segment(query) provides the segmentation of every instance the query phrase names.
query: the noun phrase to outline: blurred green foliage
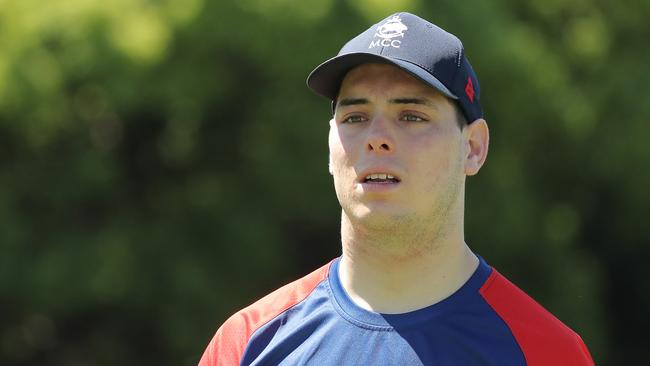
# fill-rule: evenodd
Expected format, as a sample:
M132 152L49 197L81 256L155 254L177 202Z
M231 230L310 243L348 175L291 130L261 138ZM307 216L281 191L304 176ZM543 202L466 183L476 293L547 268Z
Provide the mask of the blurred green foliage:
M395 10L411 10L460 36L481 81L483 105L493 134L488 164L468 184L466 238L473 248L583 336L599 365L637 364L645 358L650 300L647 229L650 203L649 137L650 95L649 1L562 0L498 1L267 0L216 1L198 0L57 0L0 0L0 351L1 365L195 364L216 328L229 314L284 283L314 269L339 253L339 209L327 170L328 102L309 93L303 82L312 68L334 54L349 38Z

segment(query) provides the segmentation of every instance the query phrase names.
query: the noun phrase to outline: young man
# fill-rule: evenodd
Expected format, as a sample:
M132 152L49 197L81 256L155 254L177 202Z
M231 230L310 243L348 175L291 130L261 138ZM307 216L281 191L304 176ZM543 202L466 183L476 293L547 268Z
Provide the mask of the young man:
M464 196L466 176L477 174L487 157L489 135L480 104L479 84L457 37L410 13L397 13L385 19L347 43L337 56L318 66L308 78L308 85L316 92L331 99L334 112L329 134L330 170L342 211L341 228L342 256L305 277L283 287L230 317L219 329L205 351L199 365L495 365L594 365L582 339L471 251L464 241Z

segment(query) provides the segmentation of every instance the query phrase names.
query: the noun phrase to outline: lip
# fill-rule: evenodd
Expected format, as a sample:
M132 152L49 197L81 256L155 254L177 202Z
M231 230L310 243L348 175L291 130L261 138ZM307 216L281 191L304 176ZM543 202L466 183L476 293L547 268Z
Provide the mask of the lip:
M358 183L362 191L366 193L381 193L391 191L398 188L401 184L400 182L388 183L373 183L365 182L363 183Z

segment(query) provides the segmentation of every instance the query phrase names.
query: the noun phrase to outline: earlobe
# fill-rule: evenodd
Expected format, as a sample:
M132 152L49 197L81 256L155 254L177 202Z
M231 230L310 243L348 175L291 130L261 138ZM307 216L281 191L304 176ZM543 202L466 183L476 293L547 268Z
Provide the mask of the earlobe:
M484 163L487 156L489 144L489 131L487 123L484 119L477 119L467 126L465 127L467 152L465 164L465 174L469 176L477 174Z

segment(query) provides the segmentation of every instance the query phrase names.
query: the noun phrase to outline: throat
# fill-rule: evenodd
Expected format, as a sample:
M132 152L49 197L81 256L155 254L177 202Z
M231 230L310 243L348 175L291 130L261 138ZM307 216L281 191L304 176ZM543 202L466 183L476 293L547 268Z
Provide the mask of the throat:
M435 304L449 297L466 283L478 266L478 259L465 244L462 242L449 248L440 248L433 253L404 257L384 255L359 248L351 250L345 248L339 266L339 274L343 287L356 305L370 311L392 314L409 312Z

